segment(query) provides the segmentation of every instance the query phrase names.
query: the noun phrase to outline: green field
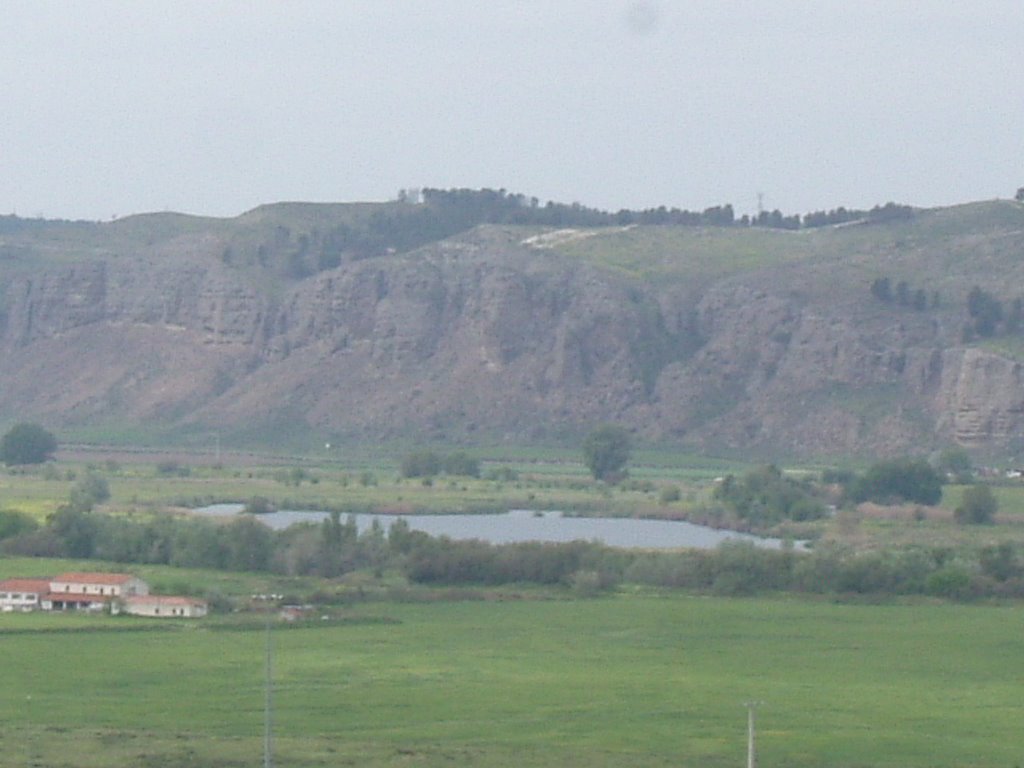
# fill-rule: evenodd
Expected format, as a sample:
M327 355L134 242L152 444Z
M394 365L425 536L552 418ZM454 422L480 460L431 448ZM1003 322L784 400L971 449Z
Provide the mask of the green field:
M273 631L275 765L737 766L745 760L745 700L760 700L758 756L763 766L1011 766L1021 762L1019 687L1024 675L1019 608L919 604L874 606L776 600L758 601L633 595L597 600L385 604L360 608L346 623L324 622ZM214 620L188 625L155 625L126 619L6 615L0 618L5 667L0 709L3 743L0 765L258 765L262 751L264 631L230 629Z
M226 460L215 465L201 454L174 463L180 471L160 472L160 464L145 456L124 460L65 460L43 467L0 472L0 509L16 509L42 520L66 501L75 481L89 471L106 478L112 496L104 509L123 513L152 512L171 507L193 507L223 501L244 502L258 496L270 499L278 508L394 512L489 512L520 508L559 509L609 515L657 514L659 488L669 484L681 485L696 497L706 495L714 478L730 468L739 471L740 463L639 451L631 470L635 486L610 487L591 478L577 452L503 451L483 452L482 478L438 476L425 483L422 478L401 478L397 458L346 456L346 462L304 458ZM512 470L518 478L512 480L487 479L487 475L499 470Z
M521 509L555 509L583 515L682 518L700 522L718 477L731 473L741 475L754 465L732 461L649 450L638 451L630 466L630 480L616 487L592 480L576 451L503 448L479 451L483 478L439 476L426 483L422 478L401 478L398 452L393 456L355 454L334 458L293 458L227 455L221 463L213 463L209 455L180 453L175 472L161 472L161 463L150 456L97 452L93 461L79 456L40 467L9 469L0 473L0 508L25 512L41 522L67 500L76 480L92 471L107 480L112 497L98 509L103 512L141 517L226 501L243 502L263 496L280 509L306 509L395 513L485 513ZM960 503L964 486L946 485L940 505L927 511L910 504L854 516L858 522L851 527L847 516L766 531L769 535L838 541L858 549L883 549L906 546L977 548L1000 542L1024 543L1024 483L1004 480L992 486L1000 504L995 526L962 526L952 520L953 509ZM681 490L679 501L662 502L660 492L671 485ZM787 468L793 475L816 476L821 467ZM513 470L514 480L495 479L494 472Z

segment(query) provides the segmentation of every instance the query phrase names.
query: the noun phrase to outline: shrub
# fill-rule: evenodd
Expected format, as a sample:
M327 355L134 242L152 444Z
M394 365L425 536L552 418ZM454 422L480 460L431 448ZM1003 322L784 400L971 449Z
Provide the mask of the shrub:
M272 503L267 498L258 496L250 499L245 505L243 512L247 514L258 515L274 513L275 509Z
M855 502L870 501L884 504L896 501L912 502L929 505L937 504L942 498L942 478L938 472L925 461L906 458L898 458L877 463L854 482L850 490L851 497Z
M714 498L733 510L738 517L758 525L768 525L788 519L802 521L818 519L826 514L825 505L811 494L810 486L785 476L776 466L766 466L747 472L740 480L730 475L714 490Z
M406 478L427 477L438 474L442 466L442 461L439 455L429 449L425 449L412 452L403 457L401 464L401 475Z
M190 475L190 467L181 464L175 460L164 460L157 463L156 468L156 474L160 476L175 476L186 477Z
M492 469L487 474L486 479L501 482L516 482L519 478L519 474L515 469L505 466Z
M601 576L596 570L578 570L570 575L570 582L573 593L578 597L588 598L597 596L602 590Z
M644 479L628 479L620 483L619 487L621 490L644 493L648 493L652 492L656 489L656 485L652 481Z
M670 485L662 488L659 497L660 503L664 505L680 501L681 497L681 492L678 486Z
M1018 561L1016 549L1012 543L1004 542L997 545L991 545L983 548L979 554L979 563L981 571L984 575L1001 582L1021 576L1021 567Z
M948 566L929 574L926 583L926 590L928 594L942 597L957 598L968 596L971 581L968 573L960 567L954 566Z
M467 453L460 451L448 455L444 460L443 464L444 472L449 475L466 476L475 478L480 476L480 464L479 460L468 455Z
M57 449L57 442L54 435L37 424L23 422L15 425L0 439L0 459L7 465L41 464L50 459Z
M32 532L38 529L38 523L31 517L21 512L14 510L0 510L0 540L6 539Z
M954 511L955 520L962 524L987 524L991 523L998 508L998 502L988 485L974 485L964 489L961 503Z
M111 494L106 479L96 474L89 472L76 482L71 490L69 501L72 508L78 511L89 511L96 505L107 501Z

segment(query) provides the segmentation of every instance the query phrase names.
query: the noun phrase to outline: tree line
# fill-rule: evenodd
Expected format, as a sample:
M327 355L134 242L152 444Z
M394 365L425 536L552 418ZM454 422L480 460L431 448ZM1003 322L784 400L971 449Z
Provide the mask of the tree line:
M889 277L883 276L873 280L870 286L870 293L881 302L911 308L917 311L924 311L930 307L934 309L939 306L940 300L938 292L933 290L930 298L923 288L913 288L907 281L903 280L896 282L895 287Z
M1006 304L989 291L976 285L968 292L965 304L966 316L961 335L963 343L968 343L978 338L989 338L1001 335L1015 335L1024 331L1024 298L1016 297ZM933 291L930 296L921 288L915 288L903 279L894 284L888 276L874 278L870 284L870 292L876 299L886 304L893 304L919 311L938 308L940 301L939 292Z
M747 543L727 543L714 550L643 552L611 548L594 542L490 544L480 541L458 541L414 531L400 518L386 530L379 523L359 532L354 518L333 514L320 524L300 524L278 532L247 516L224 524L198 518L157 517L146 521L63 508L40 527L24 514L0 511L0 552L11 555L79 558L129 564L154 564L227 570L335 577L357 570L401 572L410 582L424 585L475 586L510 584L563 585L588 595L625 583L685 589L724 595L739 595L770 591L873 595L922 594L964 599L988 596L1024 597L1024 554L1016 543L987 546L971 553L940 546L907 548L882 552L856 552L839 545L820 545L810 552L760 548Z
M965 343L979 337L988 338L1002 334L1015 335L1024 330L1024 300L1020 297L1014 298L1005 310L1003 303L994 295L978 286L973 286L967 297L967 312L968 318L964 326L962 336Z
M346 262L411 250L485 224L584 228L638 225L660 225L807 229L857 221L876 223L912 217L913 208L891 202L865 210L843 208L788 216L777 210L737 217L732 204L720 204L697 211L665 206L635 210L623 209L613 212L576 203L546 202L502 189L426 189L400 191L395 204L380 207L367 217L320 230L294 235L288 227L279 226L268 241L257 248L256 260L267 267L273 258L285 275L298 279ZM237 257L229 247L223 254L224 261L231 264Z
M102 479L88 474L77 481L70 500L41 525L24 513L0 510L0 554L68 558L335 578L354 571L401 573L409 582L426 585L459 586L514 584L565 585L580 594L593 594L625 582L726 594L750 594L762 591L874 594L925 594L961 598L984 596L1024 596L1024 554L1017 545L1001 544L972 552L942 547L925 547L866 553L824 543L805 553L788 546L774 551L743 543L729 543L717 549L654 553L612 548L595 542L490 544L482 541L459 541L415 531L400 517L386 529L378 520L360 531L354 516L334 511L320 523L304 523L276 532L249 514L224 522L195 517L158 516L138 519L93 511L110 493ZM824 472L820 482L789 476L772 466L757 468L740 477L726 476L714 494L715 501L749 522L765 527L787 520L814 520L828 513L827 488L840 487L840 505L867 500L935 504L941 497L942 472L924 460L901 458L878 462L862 474L840 471ZM987 485L969 485L955 515L960 523L989 523L997 505ZM942 460L949 470L965 470L962 452L950 452Z

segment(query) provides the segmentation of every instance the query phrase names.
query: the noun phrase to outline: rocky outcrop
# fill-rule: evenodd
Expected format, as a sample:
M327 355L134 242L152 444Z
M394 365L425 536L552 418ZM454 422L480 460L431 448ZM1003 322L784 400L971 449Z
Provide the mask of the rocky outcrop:
M78 328L111 324L150 326L188 332L200 344L251 344L258 340L265 303L254 289L216 267L182 264L160 266L149 263L114 261L97 261L60 268L50 268L35 274L14 279L7 288L4 345L21 346L62 335Z
M872 304L844 287L864 273L856 261L810 260L698 282L649 280L545 247L513 228L482 227L467 234L407 253L351 261L302 279L286 279L235 263L223 237L200 233L126 253L104 252L5 272L0 318L0 413L9 419L33 416L51 423L148 423L251 435L267 424L267 438L283 427L364 439L418 436L439 439L571 439L599 420L625 423L649 440L706 448L811 455L914 451L955 442L980 449L1016 445L1024 435L1024 379L1019 362L959 342L949 312L911 312Z
M1024 433L1024 370L1020 363L979 349L953 349L945 352L942 357L944 375L937 399L938 429L949 433L956 442L969 447L982 447L1019 442Z
M628 286L598 271L548 255L540 257L517 247L513 240L482 243L471 239L453 248L429 249L406 256L367 261L326 272L298 286L277 311L272 334L259 352L264 363L200 414L203 419L238 419L269 402L287 402L323 430L367 436L393 436L410 432L460 438L479 432L520 437L549 435L603 418L621 418L645 400L645 344L668 337L653 321L658 315L649 300L630 294Z

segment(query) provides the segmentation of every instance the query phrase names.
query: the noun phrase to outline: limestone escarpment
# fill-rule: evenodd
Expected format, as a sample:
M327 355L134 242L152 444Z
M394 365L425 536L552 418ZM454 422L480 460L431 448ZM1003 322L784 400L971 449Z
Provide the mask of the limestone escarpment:
M531 232L514 227L483 227L409 252L343 259L335 266L284 278L261 265L269 246L247 234L195 232L130 248L93 248L72 258L31 261L31 246L20 247L18 267L3 272L0 299L0 412L6 419L38 417L50 424L139 423L244 434L260 423L358 439L395 438L549 440L578 435L600 420L627 424L645 439L695 447L809 455L919 451L953 442L986 449L1013 447L1024 437L1024 381L1020 363L991 349L961 342L962 309L955 304L965 277L924 311L872 302L866 279L906 258L933 258L933 244L901 257L898 244L867 252L859 235L858 250L818 255L814 241L791 240L796 257L739 270L666 272L663 279L574 252L536 246ZM265 240L287 256L307 252L304 239L274 223ZM685 264L701 243L698 232L660 262ZM645 236L618 230L618 241Z
M264 363L204 411L203 417L237 419L266 401L287 402L321 429L370 437L418 433L464 437L472 433L542 435L600 418L620 418L643 402L644 358L640 350L645 339L666 333L651 326L649 301L630 295L627 287L597 271L546 255L542 257L520 250L514 242L482 244L469 242L452 248L427 249L407 256L361 262L326 272L300 285L282 302L272 326L275 330L261 351Z
M1024 372L1020 363L980 349L952 349L943 354L943 367L947 372L937 399L937 411L939 415L939 428L950 433L956 442L970 447L982 447L992 444L1017 444L1024 433Z

